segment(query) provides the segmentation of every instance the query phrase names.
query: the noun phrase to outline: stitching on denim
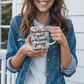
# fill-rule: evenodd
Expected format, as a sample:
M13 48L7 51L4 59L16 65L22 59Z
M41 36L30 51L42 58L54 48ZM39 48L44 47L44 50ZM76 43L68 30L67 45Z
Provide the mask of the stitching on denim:
M57 79L58 84L59 84L59 60L57 60L57 78L58 80Z
M61 57L60 56L56 56L54 55L55 58L60 59Z
M25 78L25 73L28 73L27 72L27 68L30 69L28 67L30 66L28 65L23 76L23 78L21 82L21 84L24 82ZM26 74L26 75L27 75L28 74Z
M46 64L47 62L46 67L46 84L49 84L49 82L50 79L49 78L51 77L47 76L47 73L51 74L49 73L50 69L49 63L51 63L46 60ZM50 56L49 51L50 53L50 49L49 47L47 54L47 58L48 60ZM48 54L49 54L49 55L48 56Z
M27 73L29 73L29 67L30 69L31 60L27 67L25 71L25 73ZM24 73L24 75L21 83L21 84L24 83L25 79L25 76L26 78L27 74L26 75L26 77Z

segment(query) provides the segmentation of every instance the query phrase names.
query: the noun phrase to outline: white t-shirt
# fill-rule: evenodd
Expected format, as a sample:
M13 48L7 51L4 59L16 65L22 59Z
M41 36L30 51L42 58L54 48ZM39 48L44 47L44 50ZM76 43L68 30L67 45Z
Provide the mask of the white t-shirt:
M32 58L31 65L29 70L29 74L27 76L25 80L25 83L23 84L46 84L46 60L47 52L44 57L38 58ZM34 22L34 26L42 26L42 24L41 24L34 19L33 22Z

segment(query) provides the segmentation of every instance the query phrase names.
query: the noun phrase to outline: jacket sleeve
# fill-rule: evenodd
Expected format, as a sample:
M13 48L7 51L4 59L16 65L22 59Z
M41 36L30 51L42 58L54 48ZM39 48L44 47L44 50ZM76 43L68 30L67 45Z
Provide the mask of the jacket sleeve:
M7 48L6 59L6 67L9 71L13 73L17 72L21 70L21 68L17 69L15 69L11 66L10 61L13 56L15 56L15 54L16 54L18 50L17 39L17 35L16 30L17 32L16 28L16 24L14 23L16 23L15 18L15 16L12 20L11 18L9 33L8 40Z
M67 35L67 39L70 51L72 58L71 62L68 66L66 70L63 70L65 69L61 66L63 65L60 65L61 73L67 77L69 77L73 75L75 73L77 64L78 64L78 62L76 54L76 39L73 26L72 21L71 23L70 19L68 25L70 30L69 31Z

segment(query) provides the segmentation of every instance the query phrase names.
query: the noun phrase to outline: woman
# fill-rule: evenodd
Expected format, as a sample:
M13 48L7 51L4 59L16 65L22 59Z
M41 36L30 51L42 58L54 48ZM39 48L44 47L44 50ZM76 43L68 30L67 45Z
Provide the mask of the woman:
M21 13L20 15L16 16L11 20L10 27L8 42L6 58L6 62L7 68L10 72L14 73L18 72L18 75L15 84L65 84L65 81L64 76L69 77L73 75L76 70L77 63L76 50L76 40L72 22L70 20L66 19L65 18L66 7L64 3L64 0L24 0L24 1ZM43 26L46 25L50 25L50 29L49 40L51 42L53 42L53 40L57 41L57 42L49 47L49 49L35 50L32 49L30 42L31 38L30 31L30 27L33 26ZM24 13L24 9L26 5L26 9Z

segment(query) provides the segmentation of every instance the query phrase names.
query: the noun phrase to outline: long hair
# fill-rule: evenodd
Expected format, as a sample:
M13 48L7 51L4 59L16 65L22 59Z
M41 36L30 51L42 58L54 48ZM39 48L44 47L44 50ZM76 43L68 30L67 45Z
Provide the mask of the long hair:
M48 25L53 26L60 26L63 32L66 31L65 35L68 33L69 29L67 24L65 20L65 16L67 15L68 11L66 8L66 6L64 2L64 0L55 0L52 6L49 11L51 16L52 16L51 20ZM35 12L36 8L35 8L33 0L24 0L21 12L20 16L21 14L23 18L23 21L20 27L21 31L23 37L25 37L25 34L28 34L28 30L29 31L31 26L33 25L31 24L33 20L35 17ZM25 8L25 13L24 11Z

